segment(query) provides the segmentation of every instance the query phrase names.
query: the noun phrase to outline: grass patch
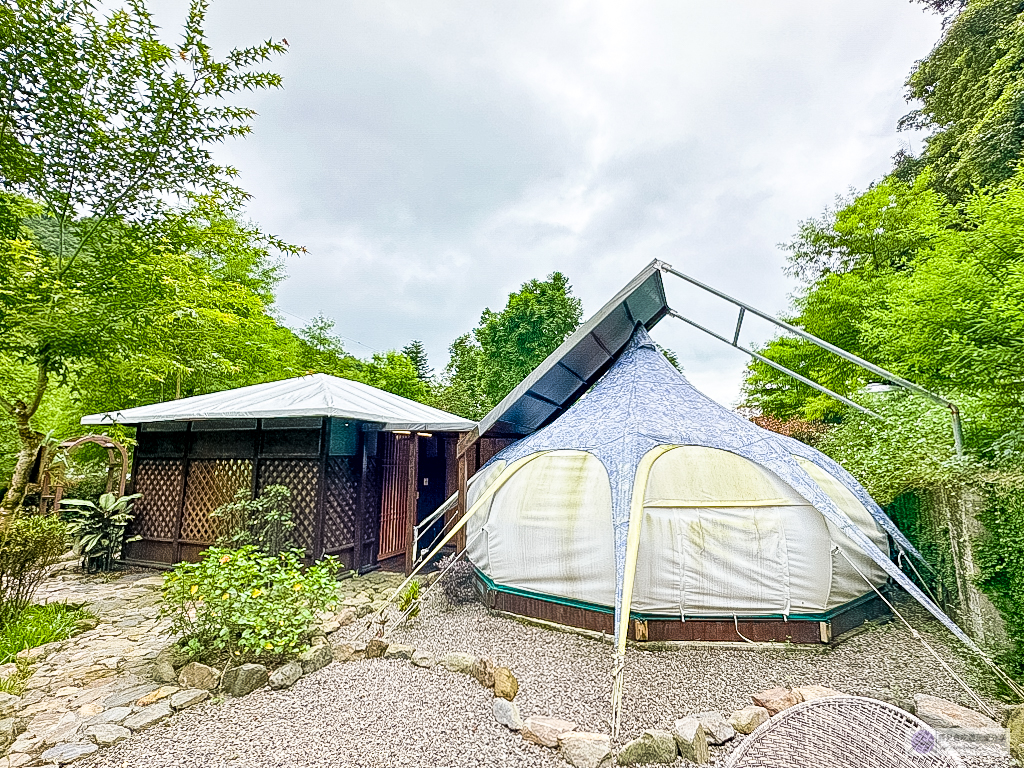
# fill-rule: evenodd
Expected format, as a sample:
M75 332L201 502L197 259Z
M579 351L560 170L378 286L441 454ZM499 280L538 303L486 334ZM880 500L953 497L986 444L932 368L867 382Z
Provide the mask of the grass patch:
M75 633L77 622L93 616L80 605L61 603L51 603L42 605L30 605L17 619L6 626L0 633L0 664L12 662L20 651L49 643L66 639Z

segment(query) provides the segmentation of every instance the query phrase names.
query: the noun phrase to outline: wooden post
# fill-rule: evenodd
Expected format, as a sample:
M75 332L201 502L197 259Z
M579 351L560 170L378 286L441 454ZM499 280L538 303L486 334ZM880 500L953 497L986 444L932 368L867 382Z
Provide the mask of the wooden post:
M413 547L418 506L418 485L419 478L418 455L418 436L414 433L408 438L410 442L409 452L407 498L406 533L405 573L410 574L414 566L413 557Z
M370 439L377 441L378 431L360 431L362 452L361 469L357 494L356 517L354 524L354 536L353 569L358 572L365 566L370 564L366 559L364 538L366 538L365 525L367 498L369 489Z
M456 515L456 520L460 520L465 515L467 508L467 492L468 476L467 455L464 453L458 457L458 501ZM456 534L455 541L456 551L461 552L465 547L465 529L463 528Z

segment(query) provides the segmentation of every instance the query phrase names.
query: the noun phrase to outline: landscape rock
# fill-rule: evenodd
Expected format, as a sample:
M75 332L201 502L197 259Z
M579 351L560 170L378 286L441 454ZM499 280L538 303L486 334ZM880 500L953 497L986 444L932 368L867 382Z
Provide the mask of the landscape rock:
M494 696L512 701L518 693L518 682L516 678L509 668L505 667L498 667L493 671L494 689Z
M1006 724L1007 730L1007 745L1011 755L1020 765L1024 766L1024 705L1020 705L1015 707L1009 711Z
M247 663L236 667L229 668L223 675L222 688L225 693L238 697L246 695L268 684L269 676L267 668L260 664Z
M5 751L16 739L18 729L18 725L14 717L0 719L0 752Z
M825 698L849 695L839 691L825 686L817 685L810 685L798 687L793 689L793 693L800 695L801 701L805 702Z
M9 662L4 664L0 665L0 679L6 679L18 673L18 665L14 662Z
M167 685L150 692L137 700L136 705L140 707L144 707L157 702L172 695L181 689L175 685Z
M697 719L703 727L709 744L718 745L724 744L736 736L736 730L725 718L721 712L715 711L708 711L690 715Z
M97 751L98 747L94 744L90 743L81 742L77 743L62 744L47 750L41 755L41 759L45 762L61 765L73 762Z
M470 674L485 688L493 688L495 681L494 675L495 667L493 661L489 658L483 657L477 659L472 666Z
M278 690L289 688L302 677L303 671L302 665L295 661L291 661L276 669L269 675L269 686L271 689Z
M336 620L341 627L347 626L353 623L357 618L356 611L350 608L346 608L336 614Z
M160 702L142 709L124 719L121 724L125 727L133 731L140 731L150 727L166 719L171 716L172 712L169 705L164 702Z
M770 716L773 716L784 710L801 702L800 696L787 688L776 687L754 695L751 698L754 704L763 707L768 710Z
M600 734L574 731L561 735L558 741L559 751L565 761L576 768L600 768L610 762L612 754L610 737Z
M322 622L321 628L325 635L329 635L339 630L341 626L339 622L335 619L331 618Z
M210 695L209 691L202 689L185 689L174 694L170 697L168 702L172 709L177 711L191 707L207 699Z
M412 646L397 643L393 643L388 645L384 655L384 659L392 659L411 660L416 649Z
M431 668L437 664L436 658L431 653L418 649L411 655L411 661L414 666L425 668Z
M83 731L83 735L95 743L100 746L110 746L130 737L131 731L123 726L111 724L102 724L90 726Z
M158 687L151 684L142 684L121 690L104 699L103 704L105 708L116 708L134 705L136 700Z
M176 643L161 650L154 661L153 676L155 681L163 683L176 683L178 679L178 670L188 662L188 654Z
M132 714L132 708L124 706L109 709L95 715L90 718L85 722L85 726L99 725L104 724L113 724L120 725L128 716Z
M25 753L17 753L11 752L6 758L7 762L5 768L19 768L35 761L33 756Z
M677 749L676 740L672 733L657 729L648 729L639 737L626 743L617 755L617 761L619 765L629 765L659 763L674 763L677 756ZM700 728L699 721L696 728Z
M198 688L206 690L216 690L220 677L220 672L212 667L196 662L190 662L181 669L178 677L178 681L181 688Z
M523 739L545 746L554 748L558 746L558 737L576 729L576 723L558 718L542 716L533 716L527 718L524 722L522 730ZM494 699L495 702L507 700L501 699Z
M728 720L729 724L734 728L737 733L747 735L751 733L758 727L770 718L768 710L760 706L752 705L743 708L732 713Z
M495 698L493 701L492 710L496 721L513 731L521 731L524 727L524 722L515 703L502 698Z
M321 645L314 645L299 655L297 660L301 667L303 675L307 675L317 671L331 664L334 660L333 648L328 644Z
M706 764L710 758L708 747L708 736L707 731L699 718L695 716L691 716L676 721L673 730L673 735L678 752L685 759L697 764Z
M17 710L22 703L22 699L12 694L4 692L0 692L0 717L8 717Z
M332 647L333 657L335 661L343 663L365 658L366 656L366 645L361 643L343 642L337 644Z
M935 728L944 728L951 729L956 728L969 730L999 728L997 723L984 715L941 698L924 694L915 694L914 699L917 717L927 724Z
M369 659L378 658L383 658L388 646L388 643L378 638L374 638L367 642L365 653L365 657Z
M441 661L441 665L447 670L451 672L466 674L471 674L472 670L477 658L471 654L465 653L452 653L447 656Z

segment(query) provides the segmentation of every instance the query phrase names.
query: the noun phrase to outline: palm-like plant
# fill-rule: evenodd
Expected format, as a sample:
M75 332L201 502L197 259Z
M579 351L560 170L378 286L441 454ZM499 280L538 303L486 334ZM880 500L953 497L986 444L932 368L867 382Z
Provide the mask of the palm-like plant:
M125 529L134 517L131 510L133 502L142 495L138 493L119 497L112 493L103 493L97 503L80 499L61 499L61 507L67 505L73 507L67 521L69 533L77 537L75 548L82 556L82 564L86 571L110 570L114 559L119 556L124 540ZM135 541L141 537L133 537L128 541Z

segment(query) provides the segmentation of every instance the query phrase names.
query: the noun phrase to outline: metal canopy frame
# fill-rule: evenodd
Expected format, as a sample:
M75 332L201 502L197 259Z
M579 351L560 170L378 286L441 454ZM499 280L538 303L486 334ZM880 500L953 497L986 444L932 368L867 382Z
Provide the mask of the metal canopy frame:
M825 387L739 344L739 338L745 316L748 312L841 358L894 384L947 408L951 415L955 448L958 457L963 455L963 438L960 412L957 405L935 393L825 341L802 329L777 318L676 270L665 262L656 262L656 267L663 272L677 277L706 292L738 307L737 320L733 336L731 340L699 324L670 307L667 314L745 353L755 359L861 412L882 419L880 415Z

